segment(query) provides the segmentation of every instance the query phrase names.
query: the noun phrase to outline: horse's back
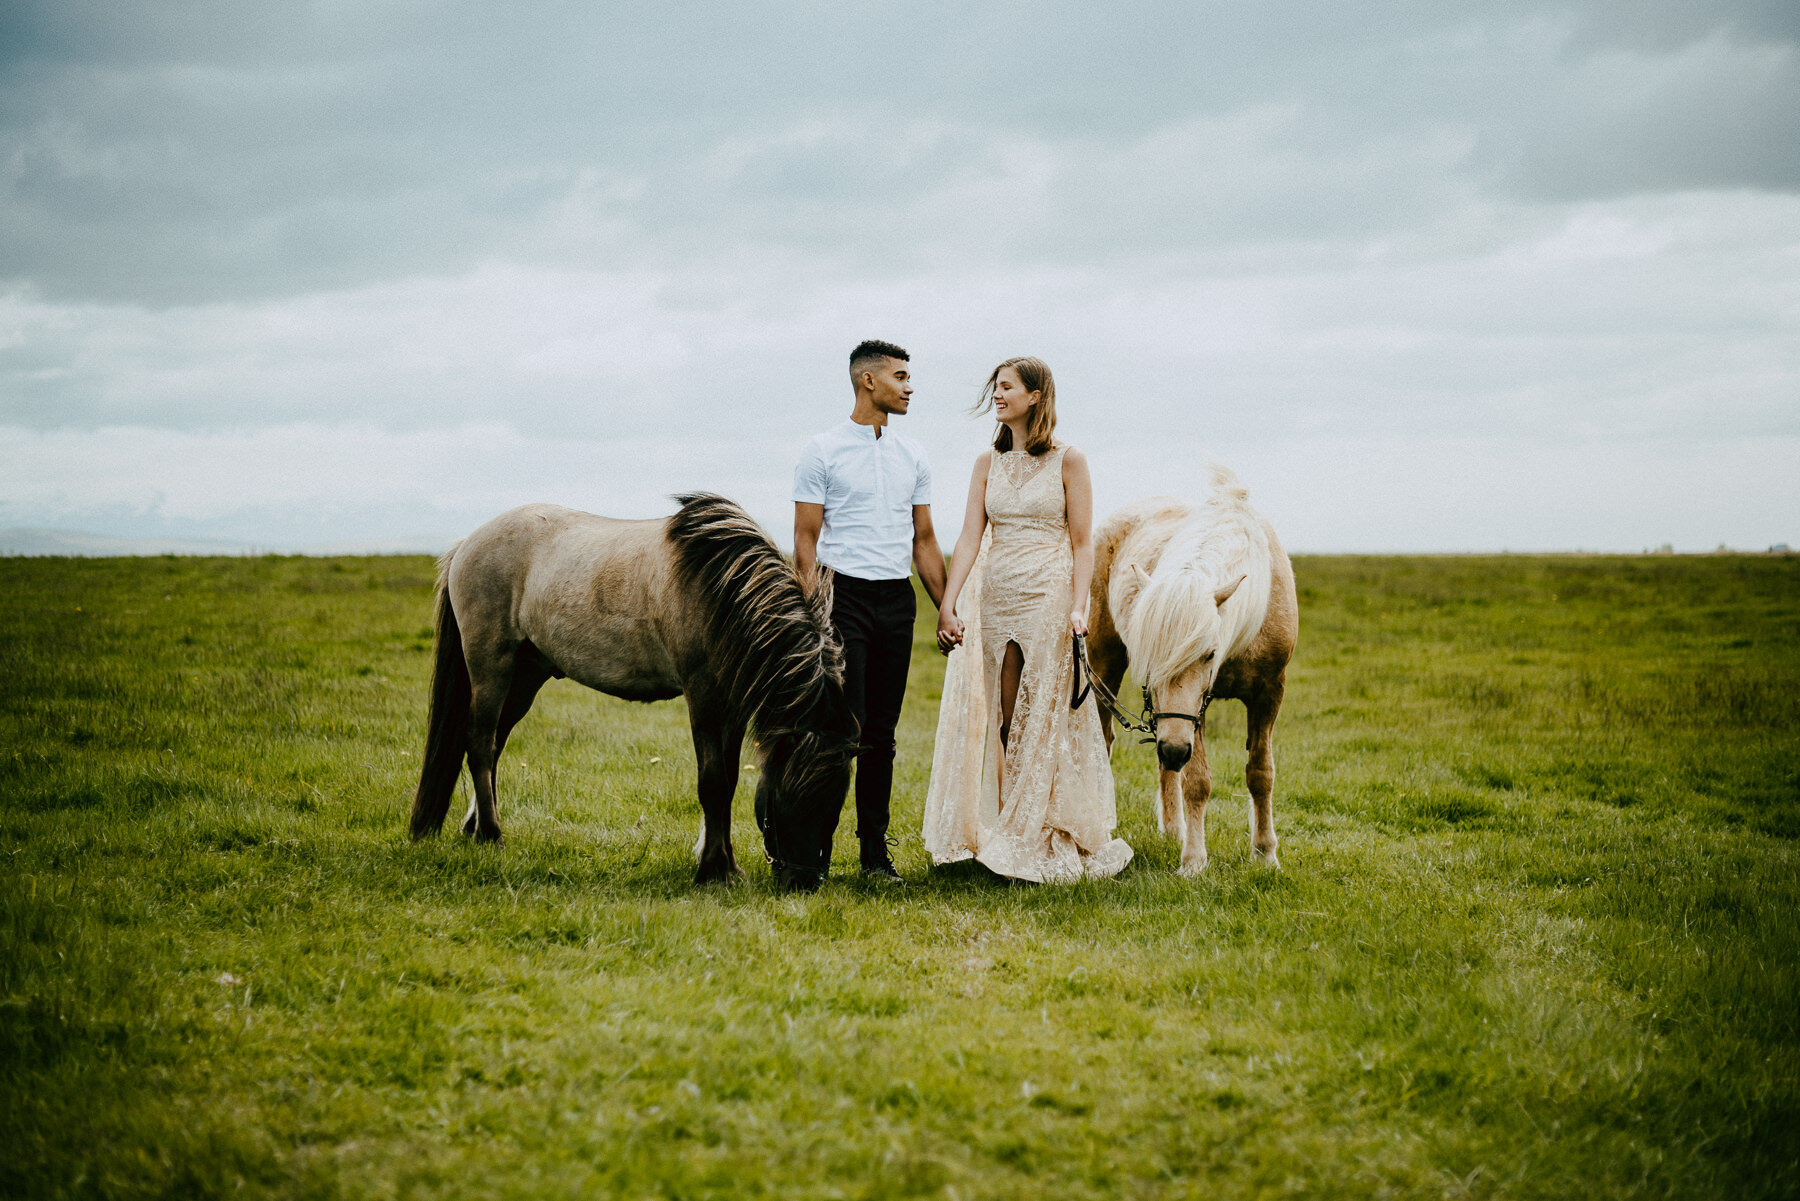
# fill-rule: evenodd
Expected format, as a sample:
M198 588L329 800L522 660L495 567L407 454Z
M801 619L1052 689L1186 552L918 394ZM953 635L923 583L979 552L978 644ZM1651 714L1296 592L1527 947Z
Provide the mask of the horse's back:
M1096 561L1093 590L1093 611L1102 615L1094 625L1112 638L1118 638L1116 614L1125 595L1136 587L1117 573L1134 563L1147 572L1154 571L1174 534L1206 507L1166 496L1152 496L1122 506L1106 518L1095 535ZM1236 695L1280 676L1297 646L1298 626L1297 596L1291 563L1271 523L1258 512L1249 508L1268 542L1270 574L1268 604L1257 632L1222 668L1218 687L1219 695Z
M678 674L663 626L668 615L669 558L665 519L615 519L549 504L530 504L505 512L475 530L456 550L446 579L463 629L505 646L529 639L561 673L602 691L632 697L669 696L680 692Z
M548 503L519 506L492 519L464 538L454 553L449 575L456 599L497 600L496 588L513 598L521 606L601 576L616 576L658 553L664 541L665 520L618 520Z
M1270 523L1258 514L1269 547L1271 575L1269 598L1263 622L1257 634L1226 666L1231 669L1223 683L1238 692L1251 687L1260 687L1282 675L1297 646L1298 634L1297 595L1291 562Z

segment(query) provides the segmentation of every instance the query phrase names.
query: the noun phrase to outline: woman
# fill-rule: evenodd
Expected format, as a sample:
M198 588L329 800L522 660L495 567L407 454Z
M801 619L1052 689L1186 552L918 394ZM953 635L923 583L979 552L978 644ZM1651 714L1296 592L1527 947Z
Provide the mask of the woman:
M925 814L924 838L935 864L973 857L1000 875L1027 881L1061 881L1112 876L1130 861L1132 848L1112 835L1115 818L1114 788L1097 708L1091 701L1071 712L1073 676L1071 636L1086 633L1093 562L1090 478L1082 452L1054 441L1056 389L1045 363L1029 357L1009 359L992 372L975 411L992 408L999 425L992 448L975 462L965 516L939 611L938 644L952 658L947 669Z

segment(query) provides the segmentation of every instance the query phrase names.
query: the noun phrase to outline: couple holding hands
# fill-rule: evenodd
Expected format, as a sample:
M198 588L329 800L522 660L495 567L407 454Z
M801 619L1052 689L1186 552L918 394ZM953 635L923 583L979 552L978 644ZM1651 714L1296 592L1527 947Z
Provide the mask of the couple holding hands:
M916 612L912 566L938 609L937 644L949 656L923 822L926 847L937 865L973 858L1003 877L1037 882L1113 876L1130 861L1132 848L1112 835L1116 820L1114 789L1100 711L1092 702L1070 708L1074 676L1070 636L1086 633L1093 568L1091 483L1084 455L1056 438L1055 385L1049 368L1038 358L1010 358L992 370L977 406L998 421L994 442L973 464L963 525L947 570L930 519L930 466L920 445L889 428L889 417L907 414L912 390L908 352L888 342L864 341L851 352L849 367L855 400L851 417L809 440L795 473L795 560L803 577L822 564L834 570L833 623L843 644L846 692L861 727L854 792L862 872L898 882L887 839L897 724L905 692Z

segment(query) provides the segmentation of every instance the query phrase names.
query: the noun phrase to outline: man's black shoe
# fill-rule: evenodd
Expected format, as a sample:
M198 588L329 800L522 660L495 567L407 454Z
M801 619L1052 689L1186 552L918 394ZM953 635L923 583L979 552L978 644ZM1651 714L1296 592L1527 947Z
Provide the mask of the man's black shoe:
M900 875L888 856L884 854L877 860L864 859L861 865L860 872L864 878L883 883L903 884L904 880Z

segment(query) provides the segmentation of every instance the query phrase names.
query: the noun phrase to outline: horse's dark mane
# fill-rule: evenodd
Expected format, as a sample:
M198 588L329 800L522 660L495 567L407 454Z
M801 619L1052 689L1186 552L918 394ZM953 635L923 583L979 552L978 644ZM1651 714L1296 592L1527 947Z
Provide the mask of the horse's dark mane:
M736 502L708 492L677 495L680 510L668 520L677 576L700 597L711 649L729 704L752 723L761 739L823 731L820 710L829 700L829 685L842 680L842 652L830 623L830 591L827 577L809 594L802 589L791 564L760 526Z

